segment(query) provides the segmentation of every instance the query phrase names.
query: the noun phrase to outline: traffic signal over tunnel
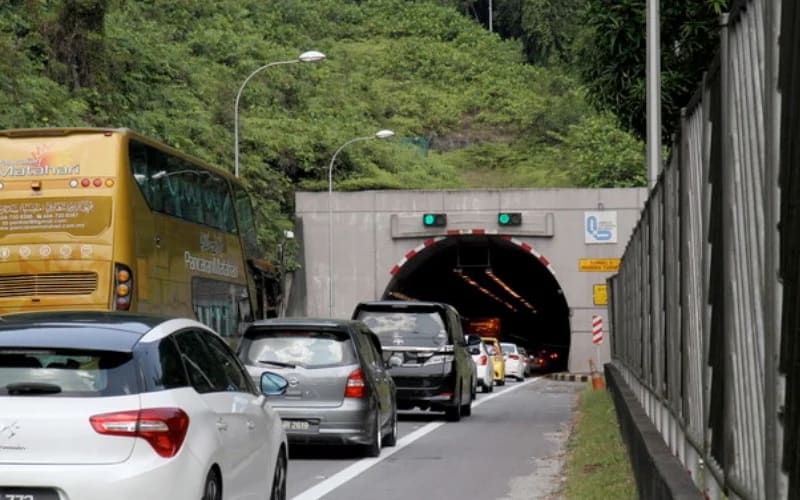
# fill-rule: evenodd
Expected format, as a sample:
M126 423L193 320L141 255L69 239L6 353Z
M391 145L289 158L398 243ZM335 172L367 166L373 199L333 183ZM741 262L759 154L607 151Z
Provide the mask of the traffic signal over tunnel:
M521 212L499 212L497 220L499 225L504 226L520 226L522 223L522 216Z
M446 226L447 222L447 215L444 213L424 213L422 220L424 227L442 227Z

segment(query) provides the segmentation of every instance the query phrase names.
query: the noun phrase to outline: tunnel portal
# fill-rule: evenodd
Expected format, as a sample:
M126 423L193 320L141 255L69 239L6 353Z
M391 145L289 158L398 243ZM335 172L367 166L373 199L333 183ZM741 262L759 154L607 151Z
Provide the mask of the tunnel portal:
M442 238L417 252L396 270L383 295L383 299L398 299L446 302L454 306L464 318L466 325L490 318L499 318L501 341L516 343L532 354L544 353L548 358L547 370L562 370L567 368L570 339L570 311L562 289L545 259L536 255L530 247L510 238L494 235L460 235Z

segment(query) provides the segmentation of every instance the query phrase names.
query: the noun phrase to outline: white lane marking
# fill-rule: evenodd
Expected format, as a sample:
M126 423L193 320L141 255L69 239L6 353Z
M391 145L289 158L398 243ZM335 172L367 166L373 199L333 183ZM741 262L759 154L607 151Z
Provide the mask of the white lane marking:
M316 500L327 494L354 478L361 473L393 455L410 444L445 424L445 420L430 423L422 427L398 440L396 446L391 448L383 448L379 457L362 459L314 486L294 496L291 500ZM474 402L472 406L476 407L495 398L506 394L532 383L542 379L542 377L536 377L491 394Z

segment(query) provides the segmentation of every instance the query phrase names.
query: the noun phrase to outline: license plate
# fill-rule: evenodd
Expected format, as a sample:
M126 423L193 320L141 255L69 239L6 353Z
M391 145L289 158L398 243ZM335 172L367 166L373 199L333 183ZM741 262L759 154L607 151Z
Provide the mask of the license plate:
M18 488L0 487L0 500L59 500L59 496L53 489L45 488Z
M308 421L292 420L285 420L282 422L284 430L306 430L310 429L311 425Z

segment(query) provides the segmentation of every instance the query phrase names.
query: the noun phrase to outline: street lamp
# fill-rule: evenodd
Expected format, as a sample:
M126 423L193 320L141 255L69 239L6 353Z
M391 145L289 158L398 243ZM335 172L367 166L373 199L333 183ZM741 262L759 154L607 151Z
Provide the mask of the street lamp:
M372 135L353 138L341 145L334 153L330 161L328 173L328 209L329 241L329 317L333 317L333 306L334 302L333 295L333 250L332 195L333 189L332 174L335 161L339 153L347 146L355 142L376 139L387 139L392 137L396 134L391 130L379 130L379 131Z
M266 64L253 71L244 81L238 91L235 102L234 129L235 150L234 167L234 175L239 178L239 123L238 114L240 97L246 85L250 79L258 73L265 69L273 66L298 63L323 61L326 57L325 54L317 51L308 51L301 54L297 59L282 61L278 61Z

